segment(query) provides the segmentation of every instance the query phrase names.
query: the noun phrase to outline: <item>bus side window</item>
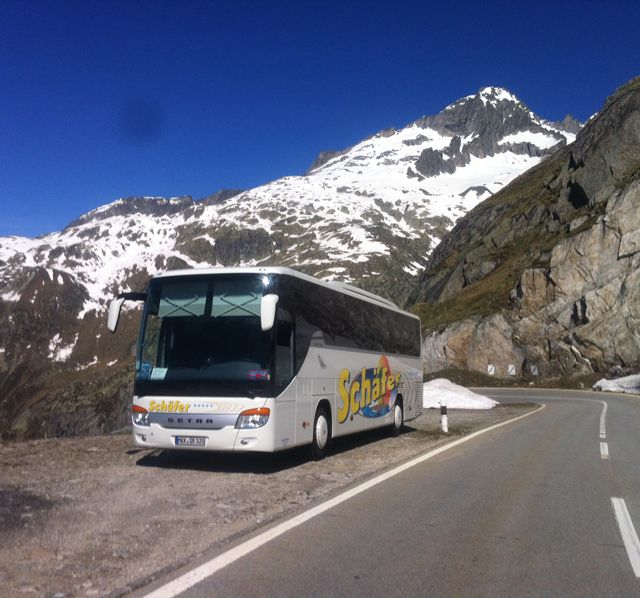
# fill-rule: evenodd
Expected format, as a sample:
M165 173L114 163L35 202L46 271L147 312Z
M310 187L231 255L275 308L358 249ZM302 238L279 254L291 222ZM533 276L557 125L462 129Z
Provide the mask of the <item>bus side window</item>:
M289 383L294 375L294 326L292 322L279 319L277 326L276 340L275 371L275 382L276 392L281 392Z
M164 367L164 356L162 348L163 344L163 340L158 341L159 338L164 339L165 333L164 326L158 318L151 315L147 318L146 327L146 342L142 345L141 358L142 362L148 364L152 367Z

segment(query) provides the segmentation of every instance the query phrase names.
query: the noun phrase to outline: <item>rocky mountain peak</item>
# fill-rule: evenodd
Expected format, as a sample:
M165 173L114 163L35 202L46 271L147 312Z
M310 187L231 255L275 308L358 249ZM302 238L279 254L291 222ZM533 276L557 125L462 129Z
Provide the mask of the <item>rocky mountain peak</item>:
M533 157L543 157L574 140L575 134L537 116L514 95L507 90L499 87L484 87L475 94L461 99L448 106L437 115L422 118L415 122L416 126L437 131L440 135L452 137L450 145L440 150L426 149L417 163L417 171L425 177L433 177L445 172L452 173L459 167L469 164L473 157L483 158L506 152Z
M475 97L478 97L485 102L511 102L521 104L520 100L513 94L505 88L492 86L488 86L480 89Z
M529 124L533 120L540 120L513 94L507 90L499 87L483 87L475 94L464 97L449 105L441 112L434 116L422 118L415 122L418 126L434 128L440 132L464 136L479 134L488 127L496 127L506 120L515 128L521 127L522 123ZM518 118L513 122L514 116Z
M580 131L583 128L584 124L574 118L572 115L568 114L562 121L554 122L555 126L564 131L577 135Z

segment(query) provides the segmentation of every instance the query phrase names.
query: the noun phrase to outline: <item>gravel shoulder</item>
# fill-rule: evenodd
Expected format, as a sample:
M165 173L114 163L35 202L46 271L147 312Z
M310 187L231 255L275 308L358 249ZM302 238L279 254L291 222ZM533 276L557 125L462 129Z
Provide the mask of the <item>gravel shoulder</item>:
M449 435L439 431L439 411L429 410L408 424L404 433L393 439L384 429L335 441L332 454L321 462L308 461L308 447L271 455L244 455L142 450L134 448L128 434L82 438L44 440L0 445L0 556L0 595L94 596L120 595L216 546L321 499L353 483L443 443L535 408L530 404L502 405L489 411L449 410Z

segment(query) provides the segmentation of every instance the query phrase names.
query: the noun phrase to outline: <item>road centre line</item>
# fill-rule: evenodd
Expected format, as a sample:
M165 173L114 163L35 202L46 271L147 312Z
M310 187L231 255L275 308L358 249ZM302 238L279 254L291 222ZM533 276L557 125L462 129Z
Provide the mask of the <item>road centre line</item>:
M425 453L404 463L330 499L247 540L241 544L223 553L149 593L144 598L168 598L176 596L192 587L227 566L247 555L270 541L359 494L409 469L481 435L539 412L546 407L542 404L538 409L478 431Z
M624 500L625 499L612 497L611 499L618 526L633 570L636 577L640 577L640 543Z
M605 441L600 443L600 448L601 458L604 459L609 459L609 456L608 445Z
M603 409L600 418L600 439L606 439L606 415L608 406L606 402L600 401L603 405Z

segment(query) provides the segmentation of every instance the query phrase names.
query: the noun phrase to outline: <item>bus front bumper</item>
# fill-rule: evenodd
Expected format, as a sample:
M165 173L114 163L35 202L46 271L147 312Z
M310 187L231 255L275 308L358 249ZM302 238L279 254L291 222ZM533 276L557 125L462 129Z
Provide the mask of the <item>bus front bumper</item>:
M225 452L246 451L269 452L274 451L273 429L269 422L264 427L253 429L240 429L230 426L215 430L165 428L156 424L148 426L141 426L133 425L133 439L136 446L148 448L215 451Z

